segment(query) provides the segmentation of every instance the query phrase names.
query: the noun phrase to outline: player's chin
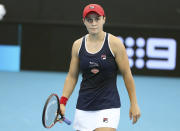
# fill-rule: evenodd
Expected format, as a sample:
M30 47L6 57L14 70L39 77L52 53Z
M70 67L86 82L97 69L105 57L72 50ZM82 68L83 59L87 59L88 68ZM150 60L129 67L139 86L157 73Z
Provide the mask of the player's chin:
M99 31L97 30L89 30L89 34L96 35L94 34L98 34Z

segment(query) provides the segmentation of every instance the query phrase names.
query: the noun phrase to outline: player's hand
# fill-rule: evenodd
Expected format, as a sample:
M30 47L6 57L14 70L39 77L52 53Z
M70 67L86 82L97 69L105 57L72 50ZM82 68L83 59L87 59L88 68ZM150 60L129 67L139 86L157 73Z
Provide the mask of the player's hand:
M65 115L65 108L66 108L64 104L60 104L60 115L63 116ZM62 123L62 120L59 121Z
M140 110L137 104L133 105L131 105L129 113L130 120L134 119L133 120L133 124L135 124L137 122L141 115Z

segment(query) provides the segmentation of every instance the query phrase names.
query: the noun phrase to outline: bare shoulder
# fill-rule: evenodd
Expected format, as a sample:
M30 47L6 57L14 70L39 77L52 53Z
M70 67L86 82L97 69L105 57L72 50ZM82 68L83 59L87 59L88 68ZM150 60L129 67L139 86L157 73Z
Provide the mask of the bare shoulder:
M115 55L119 52L124 51L125 48L124 45L119 38L111 34L109 34L109 41L110 47L113 52Z
M83 37L80 38L74 41L73 46L73 48L77 48L81 46Z
M79 51L79 50L81 46L83 37L80 38L74 41L72 48L72 52L74 52L77 56Z

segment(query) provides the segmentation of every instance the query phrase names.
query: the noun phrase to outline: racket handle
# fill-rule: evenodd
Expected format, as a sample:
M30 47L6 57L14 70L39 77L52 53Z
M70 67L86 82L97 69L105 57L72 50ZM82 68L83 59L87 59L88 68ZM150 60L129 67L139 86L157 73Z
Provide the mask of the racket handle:
M70 125L71 123L72 122L64 117L63 120L66 124Z

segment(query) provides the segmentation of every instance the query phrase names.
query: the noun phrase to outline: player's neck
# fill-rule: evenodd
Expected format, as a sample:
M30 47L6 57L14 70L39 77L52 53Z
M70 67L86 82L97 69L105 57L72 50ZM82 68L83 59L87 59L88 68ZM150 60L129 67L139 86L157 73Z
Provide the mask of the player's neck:
M106 32L102 31L96 34L89 34L88 36L90 41L99 41L104 40L105 33Z

